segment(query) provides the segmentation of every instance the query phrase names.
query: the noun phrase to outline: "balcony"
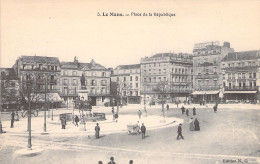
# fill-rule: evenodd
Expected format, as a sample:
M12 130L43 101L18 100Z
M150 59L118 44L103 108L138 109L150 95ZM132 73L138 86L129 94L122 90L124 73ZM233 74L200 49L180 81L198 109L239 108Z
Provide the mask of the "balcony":
M210 85L205 85L201 86L196 86L193 88L197 91L201 91L214 90L219 90L220 88L220 86Z
M71 91L67 92L66 90L62 90L60 93L61 96L78 96L78 93L75 91Z
M57 84L57 79L50 79L49 82L53 84Z
M257 91L257 87L255 86L253 86L249 87L251 86L246 86L242 87L241 85L241 87L237 86L233 87L225 87L225 90L228 91Z
M46 89L46 90L43 88L39 89L37 89L36 92L39 93L46 93L44 92L49 93L58 93L59 91L59 89Z

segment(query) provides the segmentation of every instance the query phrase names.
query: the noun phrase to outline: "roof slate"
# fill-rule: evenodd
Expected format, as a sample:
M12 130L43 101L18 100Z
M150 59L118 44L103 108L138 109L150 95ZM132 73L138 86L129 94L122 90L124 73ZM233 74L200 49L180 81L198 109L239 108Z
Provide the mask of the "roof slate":
M236 52L228 53L228 55L223 58L223 61L229 61L244 60L249 60L260 59L260 50L254 50L250 51L246 51Z
M135 69L140 68L140 64L133 64L131 65L120 65L115 68L116 69Z

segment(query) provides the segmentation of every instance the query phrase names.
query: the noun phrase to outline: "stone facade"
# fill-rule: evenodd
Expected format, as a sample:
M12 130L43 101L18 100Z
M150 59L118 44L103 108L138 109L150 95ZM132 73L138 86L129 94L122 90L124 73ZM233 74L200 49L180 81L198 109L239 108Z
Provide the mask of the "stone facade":
M231 52L235 51L231 48L230 47L230 43L226 42L221 46L220 47L219 42L206 42L208 43L203 43L195 44L195 47L193 51L193 67L194 73L193 88L194 92L193 93L194 98L193 96L195 102L205 101L210 102L214 102L219 100L219 98L223 97L223 91L221 67L221 62L224 57L230 52Z
M192 91L192 54L186 54L178 53L180 54L168 53L163 53L161 54L157 54L150 57L146 57L141 59L141 95L146 96L147 100L151 103L155 103L156 99L159 95L155 90L158 84L163 81L168 82L169 86L169 91L170 97L169 101L172 102L177 100L183 101L188 100L189 95Z
M260 101L259 100L260 72L259 73L260 63L260 50L256 50L254 51L250 51L236 52L230 53L223 59L221 67L222 68L223 80L224 96L224 100L226 100L226 102L232 101L241 102L253 102L256 100Z
M125 104L139 104L140 102L140 86L141 88L140 79L140 64L135 64L131 65L121 65L117 66L112 72L114 73L111 76L111 82L115 82L117 85L119 92L122 92L120 93L119 93L122 98L122 103Z
M107 102L108 104L110 101L110 77L111 71L108 69L97 63L93 60L89 63L79 63L77 57L75 57L73 62L61 62L61 73L60 90L60 94L62 98L72 106L72 103L75 98L79 96L78 92L80 91L78 90L84 90L88 92L88 97L89 97L91 101L91 105L103 105ZM81 81L82 77L83 76L85 80L84 81L85 85L83 85Z

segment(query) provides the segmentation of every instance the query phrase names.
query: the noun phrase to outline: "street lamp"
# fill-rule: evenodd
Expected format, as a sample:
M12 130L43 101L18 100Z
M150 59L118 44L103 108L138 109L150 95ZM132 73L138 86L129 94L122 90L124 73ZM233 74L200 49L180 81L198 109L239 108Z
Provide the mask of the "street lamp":
M44 124L43 131L46 132L47 131L46 122L46 117L47 103L46 105L47 101L47 84L46 86L47 82L47 77L45 77L44 81L45 79L45 103L44 116Z

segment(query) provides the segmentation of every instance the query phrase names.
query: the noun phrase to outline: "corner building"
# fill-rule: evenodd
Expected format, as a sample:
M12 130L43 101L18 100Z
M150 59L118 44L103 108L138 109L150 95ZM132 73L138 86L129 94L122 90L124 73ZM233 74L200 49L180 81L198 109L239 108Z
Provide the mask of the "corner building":
M101 106L105 104L110 102L110 77L111 71L103 66L97 63L92 59L90 63L83 63L79 62L77 57L75 57L73 62L61 62L61 67L60 94L63 99L71 108L73 105L73 100L75 100L79 95L79 90L84 90L88 92L88 97L91 102L91 105L96 106ZM82 84L81 80L82 76L84 77L85 81L83 85Z
M193 68L194 72L193 87L193 102L198 103L204 101L213 103L222 99L224 94L222 81L221 64L222 59L229 53L234 51L230 46L230 42L224 42L223 46L220 46L219 42L208 42L204 43L201 43L195 44L193 51Z
M183 102L188 100L191 92L192 92L192 76L193 72L192 65L193 64L192 59L192 54L186 54L181 53L177 54L171 53L160 53L149 57L141 58L141 93L143 98L145 97L146 101L152 104L155 104L157 99L159 98L160 94L155 91L155 87L156 88L160 82L164 81L168 82L170 88L167 94L169 94L170 98L169 97L168 102L172 102L179 101Z
M255 50L253 51L246 51L229 53L223 60L222 63L223 84L224 90L224 100L228 103L248 102L246 103L255 102L257 99L259 102L260 98L259 88L260 84L260 50Z

